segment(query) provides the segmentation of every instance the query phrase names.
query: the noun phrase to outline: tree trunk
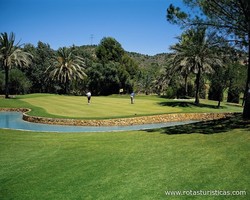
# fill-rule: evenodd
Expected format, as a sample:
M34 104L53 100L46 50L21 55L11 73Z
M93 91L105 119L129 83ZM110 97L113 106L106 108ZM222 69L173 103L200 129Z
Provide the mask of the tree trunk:
M188 81L188 76L189 75L185 74L185 95L188 95L188 86L187 79Z
M198 72L196 76L196 82L195 80L196 84L196 89L195 100L195 104L198 105L199 103L199 94L200 82L201 70L199 66Z
M68 78L64 84L64 94L68 94L68 82L69 84Z
M221 100L219 100L217 106L217 108L220 108Z
M65 95L68 94L69 80L68 76L66 74L66 76L64 84L64 93Z
M247 80L245 96L245 102L243 112L243 118L246 119L250 119L250 65L249 61L250 51L250 32L248 35L248 59L247 64L248 62ZM250 24L249 25L250 27Z
M9 68L5 66L4 68L5 70L5 98L9 98Z
M248 62L248 68L247 83L245 97L244 107L243 112L243 118L246 119L250 119L250 79L249 81L250 77L250 71L249 60Z
M220 108L221 102L223 99L223 90L221 87L219 91L219 96L218 101L217 108Z

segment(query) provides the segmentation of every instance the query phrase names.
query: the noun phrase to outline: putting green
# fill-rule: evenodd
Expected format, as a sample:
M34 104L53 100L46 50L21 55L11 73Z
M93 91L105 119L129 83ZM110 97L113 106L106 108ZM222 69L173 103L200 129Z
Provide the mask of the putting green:
M74 96L52 95L29 95L28 99L25 95L21 100L26 102L34 106L39 107L43 109L48 113L53 115L69 117L70 118L89 118L87 119L96 118L106 118L127 117L145 115L161 114L166 113L180 112L182 110L181 108L159 105L162 99L158 98L153 98L141 97L135 99L135 104L131 104L130 101L129 96L123 97L125 96L97 97L92 97L91 104L87 104L87 100L86 97L80 96Z
M21 95L11 99L0 99L0 107L11 108L30 108L32 111L28 114L35 116L58 118L94 119L106 119L130 117L174 113L190 113L233 112L242 112L242 106L234 104L229 104L223 101L219 110L217 107L217 102L203 99L201 100L199 105L195 105L193 100L174 100L162 98L158 96L152 96L138 95L135 99L135 104L131 104L129 95L98 96L92 97L90 106L88 105L86 96L71 96L47 94L30 94L28 95Z

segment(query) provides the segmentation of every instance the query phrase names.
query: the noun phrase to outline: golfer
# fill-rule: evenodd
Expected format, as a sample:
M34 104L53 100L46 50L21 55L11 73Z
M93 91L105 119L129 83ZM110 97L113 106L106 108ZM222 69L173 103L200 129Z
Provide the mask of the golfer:
M130 94L131 104L134 104L134 99L135 93L133 92Z
M88 103L89 104L90 104L91 96L91 92L87 92L86 97L87 95Z

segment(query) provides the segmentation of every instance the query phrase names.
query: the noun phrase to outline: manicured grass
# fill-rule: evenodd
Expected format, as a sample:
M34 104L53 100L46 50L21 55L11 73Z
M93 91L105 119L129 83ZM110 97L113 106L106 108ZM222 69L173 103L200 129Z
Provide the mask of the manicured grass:
M222 108L220 109L216 108L217 102L205 100L201 100L201 104L197 107L193 102L193 100L183 101L166 99L156 96L136 96L135 104L130 104L130 98L128 95L122 96L119 95L103 97L92 97L92 103L88 106L86 97L43 94L34 94L30 95L17 96L15 99L0 99L0 107L27 107L32 109L30 115L50 117L71 118L97 119L106 118L131 117L137 116L161 114L167 113L190 112L242 112L242 107L238 105L233 105L222 103Z
M195 199L249 199L250 177L250 161L249 157L250 141L250 123L242 120L239 114L233 119L223 119L215 121L144 131L93 133L48 133L19 131L0 129L0 199L36 200L79 199L129 199L133 200L162 199L193 199L195 196L166 196L165 191L208 191L213 190L233 191L238 190L247 192L247 196L196 196ZM21 107L32 108L32 115L60 117L100 118L139 115L144 115L173 112L217 112L242 111L241 107L222 103L222 109L216 109L216 102L203 100L200 106L195 106L192 102L169 100L153 96L137 96L135 105L131 105L127 96L94 97L91 105L87 105L85 97L64 96L54 95L37 94L20 96L14 99L0 99L0 107Z
M220 121L216 124L209 124L204 122L193 125L189 125L146 131L117 132L107 133L43 133L6 130L0 129L0 199L35 200L79 199L90 200L127 199L131 200L168 199L194 199L194 196L166 196L164 191L175 190L181 191L186 190L198 191L203 190L225 190L229 191L242 190L247 191L247 196L196 196L195 199L249 199L250 177L250 161L249 157L250 143L250 125L244 122L239 123L230 121Z

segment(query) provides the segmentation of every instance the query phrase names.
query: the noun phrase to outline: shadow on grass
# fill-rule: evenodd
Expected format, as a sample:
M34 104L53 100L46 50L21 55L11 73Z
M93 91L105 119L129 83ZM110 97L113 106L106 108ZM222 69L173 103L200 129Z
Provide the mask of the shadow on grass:
M250 121L246 121L242 119L242 114L239 113L227 118L215 120L200 122L195 123L191 124L176 126L163 128L159 129L155 129L147 130L149 132L159 132L159 131L164 134L172 135L177 134L190 134L194 133L207 134L213 134L226 132L235 129L239 129L237 128L243 129L246 131L250 132Z
M177 101L175 102L160 102L159 105L163 106L178 107L196 107L203 108L218 109L217 105L204 104L200 103L198 105L193 102ZM225 108L222 106L220 106L220 108Z

